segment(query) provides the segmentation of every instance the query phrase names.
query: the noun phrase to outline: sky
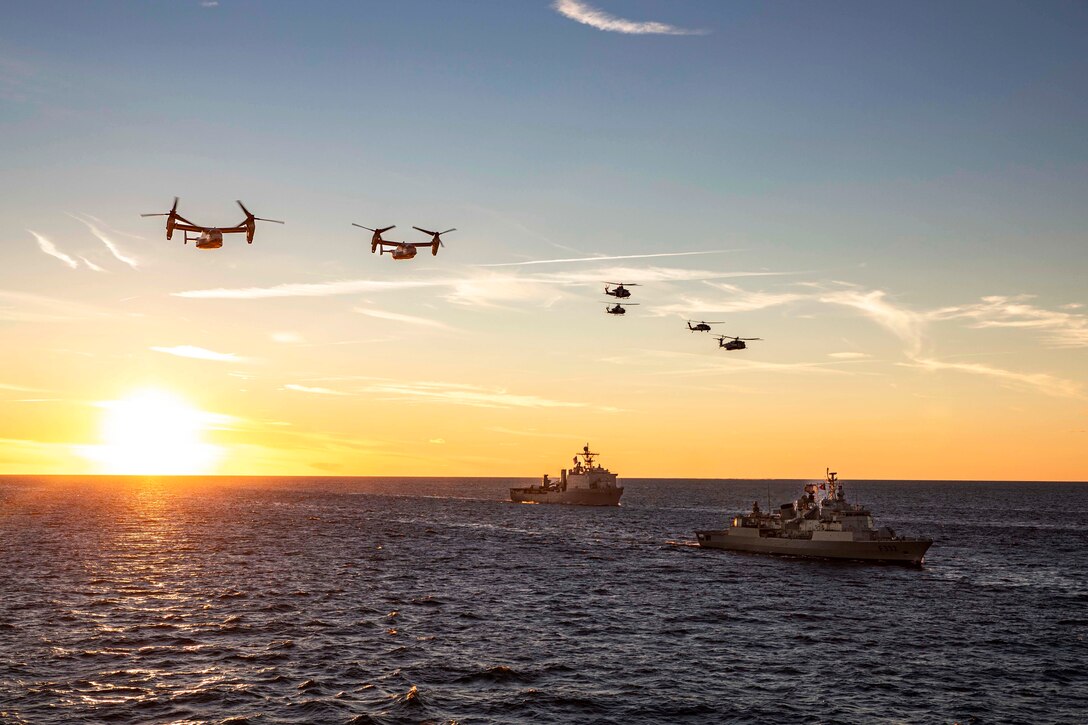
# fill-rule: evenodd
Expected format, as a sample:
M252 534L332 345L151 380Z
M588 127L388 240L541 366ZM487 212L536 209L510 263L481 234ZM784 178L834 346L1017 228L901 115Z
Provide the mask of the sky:
M533 476L556 472L588 441L612 470L629 477L819 477L828 465L848 478L1088 481L1088 54L1088 5L1078 2L751 2L635 0L510 0L297 3L214 1L68 3L7 3L0 18L0 474L207 473L230 475ZM166 240L162 216L177 195L183 216L201 225L230 226L242 219L234 200L285 225L260 224L253 245L232 234L217 251ZM439 254L401 261L370 253L369 233L350 225L397 226L385 238L426 242L411 226L452 231ZM605 282L638 283L624 317L606 314ZM718 335L762 338L738 352L718 348ZM688 331L688 319L716 322L710 334Z

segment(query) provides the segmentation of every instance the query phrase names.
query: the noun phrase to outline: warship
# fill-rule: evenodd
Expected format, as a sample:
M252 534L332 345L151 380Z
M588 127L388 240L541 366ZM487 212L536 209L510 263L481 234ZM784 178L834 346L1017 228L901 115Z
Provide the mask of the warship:
M920 566L932 539L899 537L888 527L875 528L870 510L859 504L848 503L836 473L827 469L824 483L807 483L800 499L781 505L778 511L761 511L757 500L750 511L734 517L728 529L696 531L699 547L801 557L895 563Z
M624 489L617 485L617 475L595 463L595 457L600 454L591 452L588 443L580 454L573 457L573 466L570 470L562 469L559 480L552 479L545 473L540 483L526 487L509 489L511 501L521 503L587 505L594 506L617 506Z

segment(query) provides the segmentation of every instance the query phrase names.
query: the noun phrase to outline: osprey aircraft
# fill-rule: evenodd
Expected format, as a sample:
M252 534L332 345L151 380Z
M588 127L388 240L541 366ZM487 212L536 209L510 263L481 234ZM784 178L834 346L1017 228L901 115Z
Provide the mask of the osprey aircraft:
M455 231L455 227L441 232L435 232L416 227L412 228L431 236L431 241L424 242L387 241L382 238L382 234L395 228L395 225L374 229L353 223L352 225L372 232L371 245L372 254L377 250L381 255L389 248L394 260L405 260L414 258L419 247L430 247L433 256L437 256L439 247L444 247L444 243L440 235Z
M223 247L223 234L245 233L247 242L252 244L255 233L256 221L263 221L284 224L282 221L255 217L240 201L236 202L245 215L245 219L236 225L227 227L209 227L196 224L182 217L177 211L179 199L175 197L172 207L169 212L142 214L143 217L160 216L166 216L166 239L170 240L174 231L179 230L183 231L185 244L193 240L197 249L217 249ZM198 236L189 237L190 232Z

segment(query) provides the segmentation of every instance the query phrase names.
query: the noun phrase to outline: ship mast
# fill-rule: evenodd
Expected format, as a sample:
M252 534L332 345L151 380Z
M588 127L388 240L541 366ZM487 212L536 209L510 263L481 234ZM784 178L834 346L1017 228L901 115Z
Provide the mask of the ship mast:
M579 455L584 458L585 462L585 466L587 470L593 469L594 456L599 455L590 451L588 443L583 447L583 452Z

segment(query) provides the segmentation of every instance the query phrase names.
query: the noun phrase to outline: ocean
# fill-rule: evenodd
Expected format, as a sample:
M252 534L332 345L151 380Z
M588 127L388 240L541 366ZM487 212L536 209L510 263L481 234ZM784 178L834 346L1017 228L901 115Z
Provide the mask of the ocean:
M0 477L0 722L11 723L1076 723L1088 722L1088 484L1068 483L844 481L848 498L872 506L878 524L935 540L923 568L812 561L697 549L693 530L720 527L755 500L777 504L798 497L802 481L621 479L627 489L618 509L508 504L506 489L526 479L383 479L377 478L149 479Z

